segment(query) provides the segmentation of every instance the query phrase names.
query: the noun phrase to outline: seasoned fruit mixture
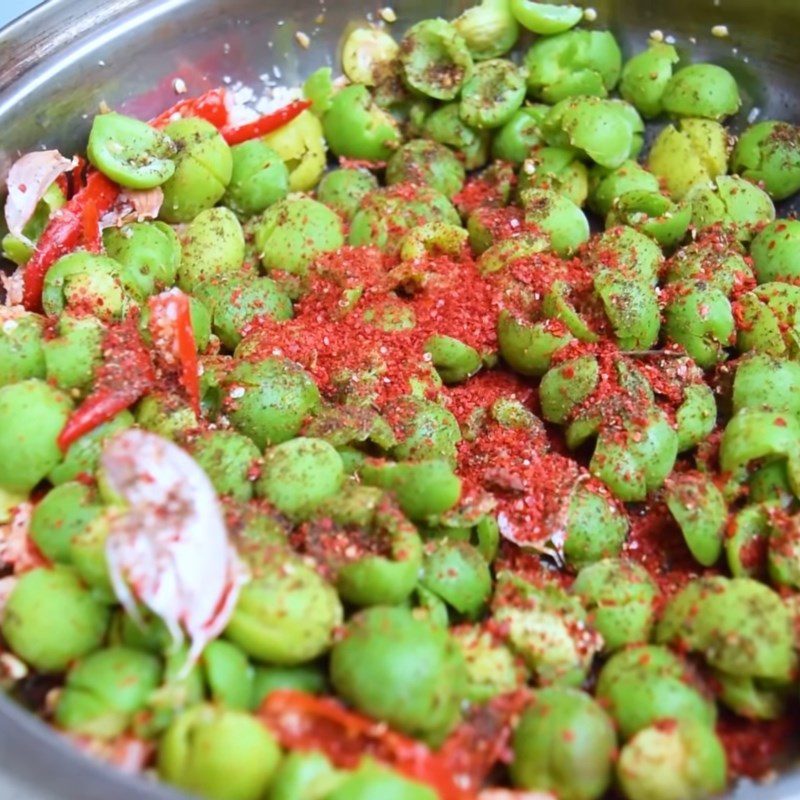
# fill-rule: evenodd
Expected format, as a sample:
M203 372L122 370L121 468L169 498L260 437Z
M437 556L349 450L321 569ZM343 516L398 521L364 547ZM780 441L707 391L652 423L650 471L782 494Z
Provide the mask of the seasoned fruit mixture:
M697 800L719 793L741 776L763 777L794 753L800 620L800 221L776 218L776 204L800 190L800 134L793 124L769 120L725 127L743 105L735 77L715 63L688 63L665 41L652 41L625 61L614 36L599 24L579 29L583 9L519 0L487 0L453 20L426 19L408 28L364 24L343 41L343 78L324 67L261 116L225 88L181 101L148 122L109 109L94 118L84 158L46 149L20 156L7 176L4 296L0 324L0 684L85 752L218 800ZM663 120L645 153L645 120Z

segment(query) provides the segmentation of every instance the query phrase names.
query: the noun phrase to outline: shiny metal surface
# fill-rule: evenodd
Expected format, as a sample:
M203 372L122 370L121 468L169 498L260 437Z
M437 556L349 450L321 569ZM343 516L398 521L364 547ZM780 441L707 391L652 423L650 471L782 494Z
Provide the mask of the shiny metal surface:
M383 3L355 0L164 0L51 0L0 32L0 180L20 151L44 144L71 154L83 148L91 117L101 102L146 118L177 100L171 81L180 75L193 95L227 80L241 81L260 92L263 74L290 85L322 64L335 64L338 42L347 25L376 12ZM675 37L677 46L694 59L710 59L731 69L740 81L746 102L739 124L758 108L761 118L778 117L800 122L800 53L795 42L800 23L800 0L595 0L598 26L613 28L627 53L643 47L649 32L657 28ZM111 770L82 756L39 721L0 695L0 767L31 783L41 800L176 800L182 795ZM470 2L455 0L391 0L399 18L393 29L399 31L412 20L435 15L452 16ZM800 797L800 776L789 775L767 787L740 786L735 796L755 800L789 800ZM731 33L727 39L713 38L710 27L726 23ZM294 36L299 29L312 37L310 50L301 49Z

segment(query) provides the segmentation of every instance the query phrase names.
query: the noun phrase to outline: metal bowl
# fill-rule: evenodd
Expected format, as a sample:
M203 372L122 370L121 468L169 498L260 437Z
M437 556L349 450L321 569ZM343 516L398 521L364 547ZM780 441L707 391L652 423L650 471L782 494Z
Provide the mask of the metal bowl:
M46 145L68 153L82 151L92 116L102 101L146 119L176 101L174 78L182 77L192 95L217 85L240 82L260 92L268 81L292 85L319 66L335 63L339 42L348 25L378 13L378 0L296 0L288 4L259 0L50 0L0 32L0 180L20 151ZM746 102L737 124L756 117L800 121L799 55L795 37L800 25L800 0L593 0L598 14L596 25L613 28L626 52L641 49L653 29L675 37L676 45L696 59L710 59L730 69L738 78ZM0 770L24 780L37 800L176 800L183 795L117 771L83 756L44 724L0 693ZM439 14L450 18L471 2L464 0L392 0L399 18L393 27L397 32L414 20ZM769 786L740 785L734 796L754 800L787 800L800 797L800 776L788 774ZM731 35L722 39L712 36L712 26L726 24ZM309 50L300 47L294 35L301 30L312 40Z

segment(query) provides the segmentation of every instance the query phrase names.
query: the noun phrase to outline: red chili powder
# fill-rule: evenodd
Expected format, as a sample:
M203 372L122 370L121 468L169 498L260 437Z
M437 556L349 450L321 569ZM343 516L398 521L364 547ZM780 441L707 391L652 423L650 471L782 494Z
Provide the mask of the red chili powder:
M325 395L336 396L344 385L355 380L365 385L378 407L409 392L412 377L425 378L425 365L431 362L425 354L425 343L432 334L451 336L486 354L496 349L496 313L489 284L479 275L471 258L452 259L446 256L433 256L396 269L374 248L344 248L323 257L311 274L309 290L296 306L294 319L281 323L267 318L256 321L247 332L246 352L260 358L280 354L303 365L312 375ZM413 328L402 324L404 320L414 321Z
M800 729L800 720L795 712L772 721L748 720L726 712L722 714L717 724L717 732L727 753L730 776L744 776L756 779L765 777L773 770L780 766L781 757L787 756L791 747L796 746Z

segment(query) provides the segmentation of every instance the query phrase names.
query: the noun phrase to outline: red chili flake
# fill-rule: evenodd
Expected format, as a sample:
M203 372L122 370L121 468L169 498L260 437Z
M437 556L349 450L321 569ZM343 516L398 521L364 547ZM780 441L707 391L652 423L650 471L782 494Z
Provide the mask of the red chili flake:
M729 772L731 776L745 776L756 779L765 777L769 773L780 766L781 761L785 759L792 747L795 747L800 733L800 722L796 714L790 714L773 721L759 721L746 719L724 712L718 721L716 730L727 753Z
M59 447L64 451L79 438L115 416L130 406L152 388L155 379L149 354L140 338L135 319L131 319L109 327L103 342L103 362L96 374L93 391L71 415L58 437Z
M451 412L462 424L476 409L489 409L499 398L514 398L526 406L534 404L536 392L530 382L518 374L500 368L493 370L479 373L467 382L446 389L446 403Z
M630 512L631 528L624 550L625 555L645 567L661 589L658 605L659 609L692 579L701 574L713 574L713 571L703 571L691 555L679 527L663 502L655 500L648 504L636 507Z
M461 190L452 199L453 203L463 214L468 215L481 207L497 207L503 204L502 195L497 184L477 176L469 178Z
M247 332L247 344L243 349L257 357L283 356L298 362L309 371L325 394L332 398L344 393L365 392L380 408L393 399L409 393L411 378L425 379L425 342L433 333L456 338L483 353L496 350L496 316L492 309L490 288L468 256L459 260L434 255L399 272L388 268L392 265L374 248L345 248L322 257L309 277L309 289L296 306L294 318L283 323L268 319L257 320Z

